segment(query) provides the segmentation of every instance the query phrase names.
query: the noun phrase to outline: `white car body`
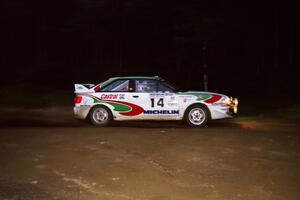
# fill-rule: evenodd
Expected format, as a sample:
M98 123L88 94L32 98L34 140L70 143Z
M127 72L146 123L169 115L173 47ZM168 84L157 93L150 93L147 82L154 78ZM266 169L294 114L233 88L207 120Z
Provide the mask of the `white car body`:
M102 106L109 109L114 120L183 120L186 112L188 108L194 105L200 105L208 109L209 119L215 119L230 118L233 114L237 112L237 100L234 100L225 95L221 94L202 91L175 92L171 86L159 77L114 77L96 86L89 84L75 84L75 95L76 93L74 111L75 117L82 119L87 119L92 108L96 106Z

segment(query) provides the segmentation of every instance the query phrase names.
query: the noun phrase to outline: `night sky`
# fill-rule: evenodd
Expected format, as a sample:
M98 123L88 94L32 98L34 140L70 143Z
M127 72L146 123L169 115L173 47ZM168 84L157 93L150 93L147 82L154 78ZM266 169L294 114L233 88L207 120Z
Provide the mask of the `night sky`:
M4 0L1 4L1 48L0 62L1 68L1 86L21 84L55 89L72 90L73 83L86 82L98 83L112 76L133 75L158 75L184 89L199 90L203 89L203 73L207 73L209 82L208 86L210 91L247 96L258 95L297 95L299 85L296 70L299 66L299 46L298 7L287 1L224 1L218 0L210 1L190 0L182 1L122 0L48 0L38 1Z

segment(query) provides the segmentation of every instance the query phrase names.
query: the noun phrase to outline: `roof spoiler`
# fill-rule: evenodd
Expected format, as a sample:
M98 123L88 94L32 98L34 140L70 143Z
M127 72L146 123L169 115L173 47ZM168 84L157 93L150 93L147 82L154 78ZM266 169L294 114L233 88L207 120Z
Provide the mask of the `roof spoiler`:
M91 89L96 85L88 83L83 83L85 84L74 84L75 89L74 93L78 94L79 93L86 93L93 92L95 91Z

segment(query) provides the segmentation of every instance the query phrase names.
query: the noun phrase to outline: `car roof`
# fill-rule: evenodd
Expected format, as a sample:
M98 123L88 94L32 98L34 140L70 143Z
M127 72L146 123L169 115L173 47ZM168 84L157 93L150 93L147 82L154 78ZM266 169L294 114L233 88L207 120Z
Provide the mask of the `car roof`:
M109 79L113 79L115 80L119 79L145 79L158 80L161 78L157 76L124 76L122 77L113 77Z
M163 80L160 77L156 76L125 76L121 77L112 77L110 78L106 81L101 84L101 87L104 87L116 80L125 79L143 79L148 80L146 79L151 80Z

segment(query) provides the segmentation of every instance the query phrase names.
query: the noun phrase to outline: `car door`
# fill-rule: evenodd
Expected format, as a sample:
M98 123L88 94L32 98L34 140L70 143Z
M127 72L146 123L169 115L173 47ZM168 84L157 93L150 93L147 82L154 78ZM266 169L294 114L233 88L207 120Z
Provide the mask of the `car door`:
M157 80L157 90L156 94L160 94L157 96L159 97L155 99L155 95L156 96L154 93L154 98L152 97L150 98L152 105L150 105L160 110L159 114L155 117L159 118L162 117L167 120L175 119L179 117L179 107L178 98L174 91L169 87L163 81ZM162 93L162 97L161 95Z
M129 95L128 101L131 103L143 108L143 112L140 114L132 117L132 119L161 120L169 120L178 118L179 114L179 107L177 97L171 89L163 85L159 80L151 79L133 79L132 82L134 92Z

